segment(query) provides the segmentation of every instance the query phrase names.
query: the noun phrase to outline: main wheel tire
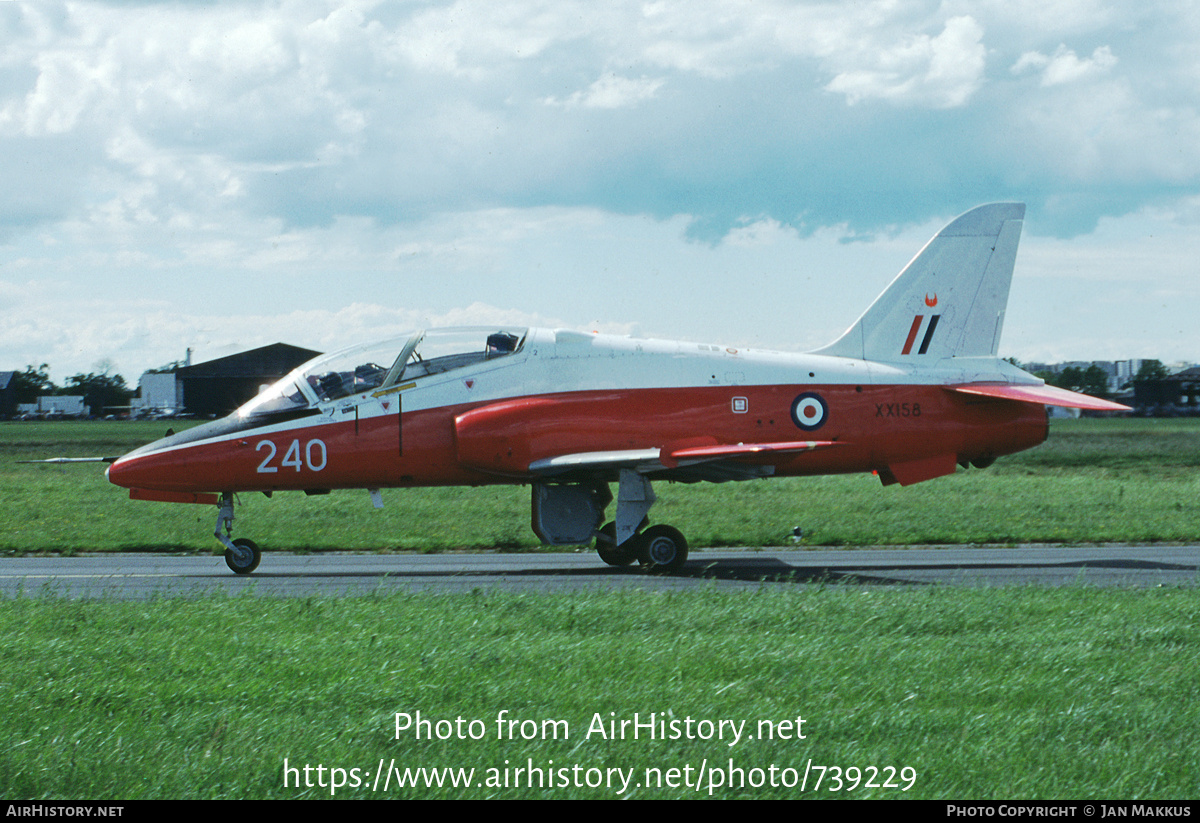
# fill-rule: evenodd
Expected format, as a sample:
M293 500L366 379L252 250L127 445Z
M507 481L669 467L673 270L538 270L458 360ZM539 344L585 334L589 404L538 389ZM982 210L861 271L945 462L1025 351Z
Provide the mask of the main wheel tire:
M596 539L596 550L602 561L611 566L621 567L632 564L637 558L633 540L627 540L625 544L618 546L616 542L616 525L614 520L602 527Z
M252 540L242 538L232 541L237 551L226 549L224 557L228 567L237 574L242 575L249 574L257 568L261 560L261 550Z
M688 555L688 546L686 540L678 530L664 525L657 525L649 528L641 535L641 550L648 570L655 573L672 574L678 572L686 562Z

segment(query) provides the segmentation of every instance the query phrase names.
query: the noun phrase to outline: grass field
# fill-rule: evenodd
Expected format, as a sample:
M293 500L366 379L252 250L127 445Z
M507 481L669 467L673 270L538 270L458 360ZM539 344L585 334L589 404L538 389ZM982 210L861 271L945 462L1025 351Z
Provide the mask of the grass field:
M789 544L793 526L803 528L808 546L969 543L1200 541L1200 420L1056 420L1046 445L1003 459L987 470L968 470L909 488L885 487L868 475L773 480L715 485L658 484L653 520L679 527L694 546L765 546ZM14 423L0 425L0 494L7 511L0 529L0 553L112 551L213 552L219 547L211 535L216 513L212 507L130 501L124 491L107 483L98 465L18 465L15 461L51 456L120 454L163 434L165 423ZM235 534L255 539L266 551L381 550L433 551L460 550L534 551L539 545L529 526L529 488L523 487L385 490L385 509L374 511L365 492L338 492L318 498L290 492L269 499L257 494L241 495Z
M729 592L714 583L680 593L401 595L289 599L215 596L128 602L21 599L0 602L0 796L10 799L485 797L1089 799L1191 799L1200 796L1200 596L1196 589L870 587L772 584L750 592ZM860 476L705 486L661 485L655 519L679 525L697 545L771 545L801 524L813 545L1058 541L1073 543L1200 540L1200 426L1190 421L1056 421L1047 445L992 466L900 490ZM0 495L7 505L0 544L7 552L152 551L210 552L211 508L131 502L93 466L16 466L13 459L121 452L160 434L161 424L15 424L0 427ZM374 512L365 494L245 496L237 531L275 549L534 550L525 488L386 492L387 510ZM635 718L663 723L668 739L614 739L598 733ZM422 740L409 728L396 735L397 714L415 717L430 721Z
M1103 799L1195 798L1200 792L1200 600L1193 590L992 589L778 586L734 594L715 587L669 594L599 592L571 595L407 595L335 599L201 598L132 603L26 600L0 602L0 729L0 793L6 798L597 797L727 797ZM635 719L678 720L660 739L609 736L610 722ZM474 769L467 787L424 786L434 775L417 769ZM419 740L413 722L396 737L397 712L418 719L432 723ZM799 780L809 764L842 769L811 775L802 792ZM393 768L422 784L399 788ZM393 782L374 785L381 761Z

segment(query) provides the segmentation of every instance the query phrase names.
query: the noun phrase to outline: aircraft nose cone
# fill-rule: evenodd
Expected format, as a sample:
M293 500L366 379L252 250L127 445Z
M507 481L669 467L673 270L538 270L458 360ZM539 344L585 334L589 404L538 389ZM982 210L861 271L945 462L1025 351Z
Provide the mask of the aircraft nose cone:
M189 486L193 479L194 467L190 466L186 448L179 448L172 435L137 449L122 456L110 465L107 471L108 481L124 488L155 490L177 489Z
M107 468L106 475L110 483L126 488L155 488L154 481L155 473L154 468L160 461L155 459L155 454L138 454L144 450L140 449L118 459Z
M112 484L132 489L175 491L211 491L212 486L220 486L221 464L220 446L214 449L211 444L214 439L238 430L239 421L233 416L197 426L165 437L123 455L110 465L106 476Z

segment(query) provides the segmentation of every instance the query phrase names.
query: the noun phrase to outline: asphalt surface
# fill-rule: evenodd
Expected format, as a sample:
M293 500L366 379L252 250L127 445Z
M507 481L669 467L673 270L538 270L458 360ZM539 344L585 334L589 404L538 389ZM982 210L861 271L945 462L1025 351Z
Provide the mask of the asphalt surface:
M694 550L683 572L671 578L646 574L637 567L615 568L605 566L594 553L466 554L410 555L344 554L296 555L266 552L258 571L245 577L232 574L219 556L180 556L145 554L100 554L66 558L0 558L0 596L108 597L118 599L197 596L215 591L285 597L334 596L400 591L468 592L476 589L557 592L591 588L677 590L705 586L740 588L805 584L998 586L1003 585L1059 586L1196 587L1200 581L1200 546L1111 546L1089 547L1032 546L987 548L950 546L936 548L827 550Z

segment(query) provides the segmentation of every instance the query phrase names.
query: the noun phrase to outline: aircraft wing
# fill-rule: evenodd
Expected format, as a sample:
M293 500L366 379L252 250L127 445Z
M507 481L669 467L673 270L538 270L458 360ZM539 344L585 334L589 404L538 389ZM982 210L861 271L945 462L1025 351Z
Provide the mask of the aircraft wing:
M529 467L530 472L547 477L561 477L586 475L632 469L642 474L688 482L704 480L715 482L768 476L774 472L774 463L785 456L840 445L834 441L787 441L783 442L723 444L710 443L671 445L655 448L574 453L536 460Z
M965 394L1011 400L1053 406L1101 411L1132 411L1130 407L1120 404L1048 385L990 384L965 384L946 387L953 391Z

